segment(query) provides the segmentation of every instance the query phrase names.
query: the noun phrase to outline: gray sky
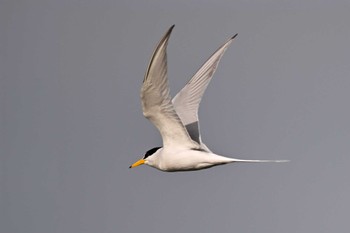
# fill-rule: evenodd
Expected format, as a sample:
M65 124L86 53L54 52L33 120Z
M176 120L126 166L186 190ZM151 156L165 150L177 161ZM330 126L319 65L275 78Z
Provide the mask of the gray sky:
M349 229L350 125L349 101L350 97L350 28L350 1L259 1L184 1L48 0L13 1L3 0L0 4L0 193L0 233L54 233L168 232L291 232L345 232ZM161 145L161 138L153 125L142 116L139 92L145 70L154 47L164 33L172 24L176 25L169 42L168 53L169 75L172 95L176 94L200 66L223 42L236 33L238 37L225 54L201 104L200 113L202 138L211 149L219 154L246 159L291 159L289 164L233 164L196 172L182 173L165 173L143 166L130 170L128 166L142 156L146 150Z

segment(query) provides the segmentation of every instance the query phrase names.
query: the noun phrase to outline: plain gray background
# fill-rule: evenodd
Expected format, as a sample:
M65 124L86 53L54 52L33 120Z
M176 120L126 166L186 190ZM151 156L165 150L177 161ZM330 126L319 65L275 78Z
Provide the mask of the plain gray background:
M280 233L309 232L345 232L349 230L350 200L349 170L350 116L349 104L350 96L350 1L259 1L213 1L55 0L1 0L0 5L0 121L1 154L0 159L0 233L192 232L276 232ZM229 156L248 159L291 159L288 164L233 164L196 172L182 173L164 173L145 166L128 170L129 165L139 159L150 148L162 145L157 129L142 116L139 93L144 73L154 48L161 37L172 24L176 24L168 46L169 77L172 95L176 94L200 66L223 42L236 33L238 37L225 54L201 104L200 115L203 141L215 152Z

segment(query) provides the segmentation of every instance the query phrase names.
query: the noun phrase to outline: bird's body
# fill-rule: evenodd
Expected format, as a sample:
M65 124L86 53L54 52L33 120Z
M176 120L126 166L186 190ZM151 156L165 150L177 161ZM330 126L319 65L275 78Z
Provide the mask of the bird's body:
M173 172L176 171L190 171L203 169L219 165L236 162L283 162L286 160L244 160L226 157L213 153L202 141L200 133L198 115L198 110L201 99L213 75L222 56L237 34L230 39L215 52L203 65L180 92L172 99L170 98L167 76L167 60L166 49L169 37L174 26L172 26L163 37L156 48L153 54L145 76L141 90L141 99L144 116L152 122L158 128L163 140L163 147L156 147L146 152L145 157L129 167L134 167L145 164L163 171Z
M226 164L236 162L283 162L286 160L246 160L231 158L219 155L200 149L160 148L151 156L147 158L149 158L146 164L156 168L162 171L174 172L177 171L191 171L209 168L214 166Z
M190 171L202 169L211 167L216 165L228 163L235 161L233 159L221 156L208 152L200 150L194 149L185 149L175 148L177 149L169 148L160 148L148 162L148 164L160 170L172 172L177 171Z

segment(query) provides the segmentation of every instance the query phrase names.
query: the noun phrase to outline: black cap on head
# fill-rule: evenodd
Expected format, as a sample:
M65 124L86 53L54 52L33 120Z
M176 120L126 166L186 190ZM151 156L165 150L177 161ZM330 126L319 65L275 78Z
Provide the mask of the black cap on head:
M154 148L153 148L147 151L146 154L145 154L143 159L145 159L149 156L153 154L159 149L162 147L156 147Z

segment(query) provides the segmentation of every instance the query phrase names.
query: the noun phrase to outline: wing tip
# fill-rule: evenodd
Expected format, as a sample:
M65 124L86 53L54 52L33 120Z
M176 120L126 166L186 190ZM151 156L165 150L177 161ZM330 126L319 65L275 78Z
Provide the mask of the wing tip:
M233 41L238 35L238 33L236 33L236 34L229 38L226 42L226 43L223 44L217 51L218 51L223 48L227 48Z
M175 26L175 24L173 24L168 30L165 36L164 37L164 38L168 38L170 35L172 31Z
M145 75L143 80L143 84L147 79L148 75L153 61L155 56L160 49L164 46L164 51L165 51L167 44L173 29L175 26L175 24L173 24L167 31L162 38L158 43L153 53L149 64Z

